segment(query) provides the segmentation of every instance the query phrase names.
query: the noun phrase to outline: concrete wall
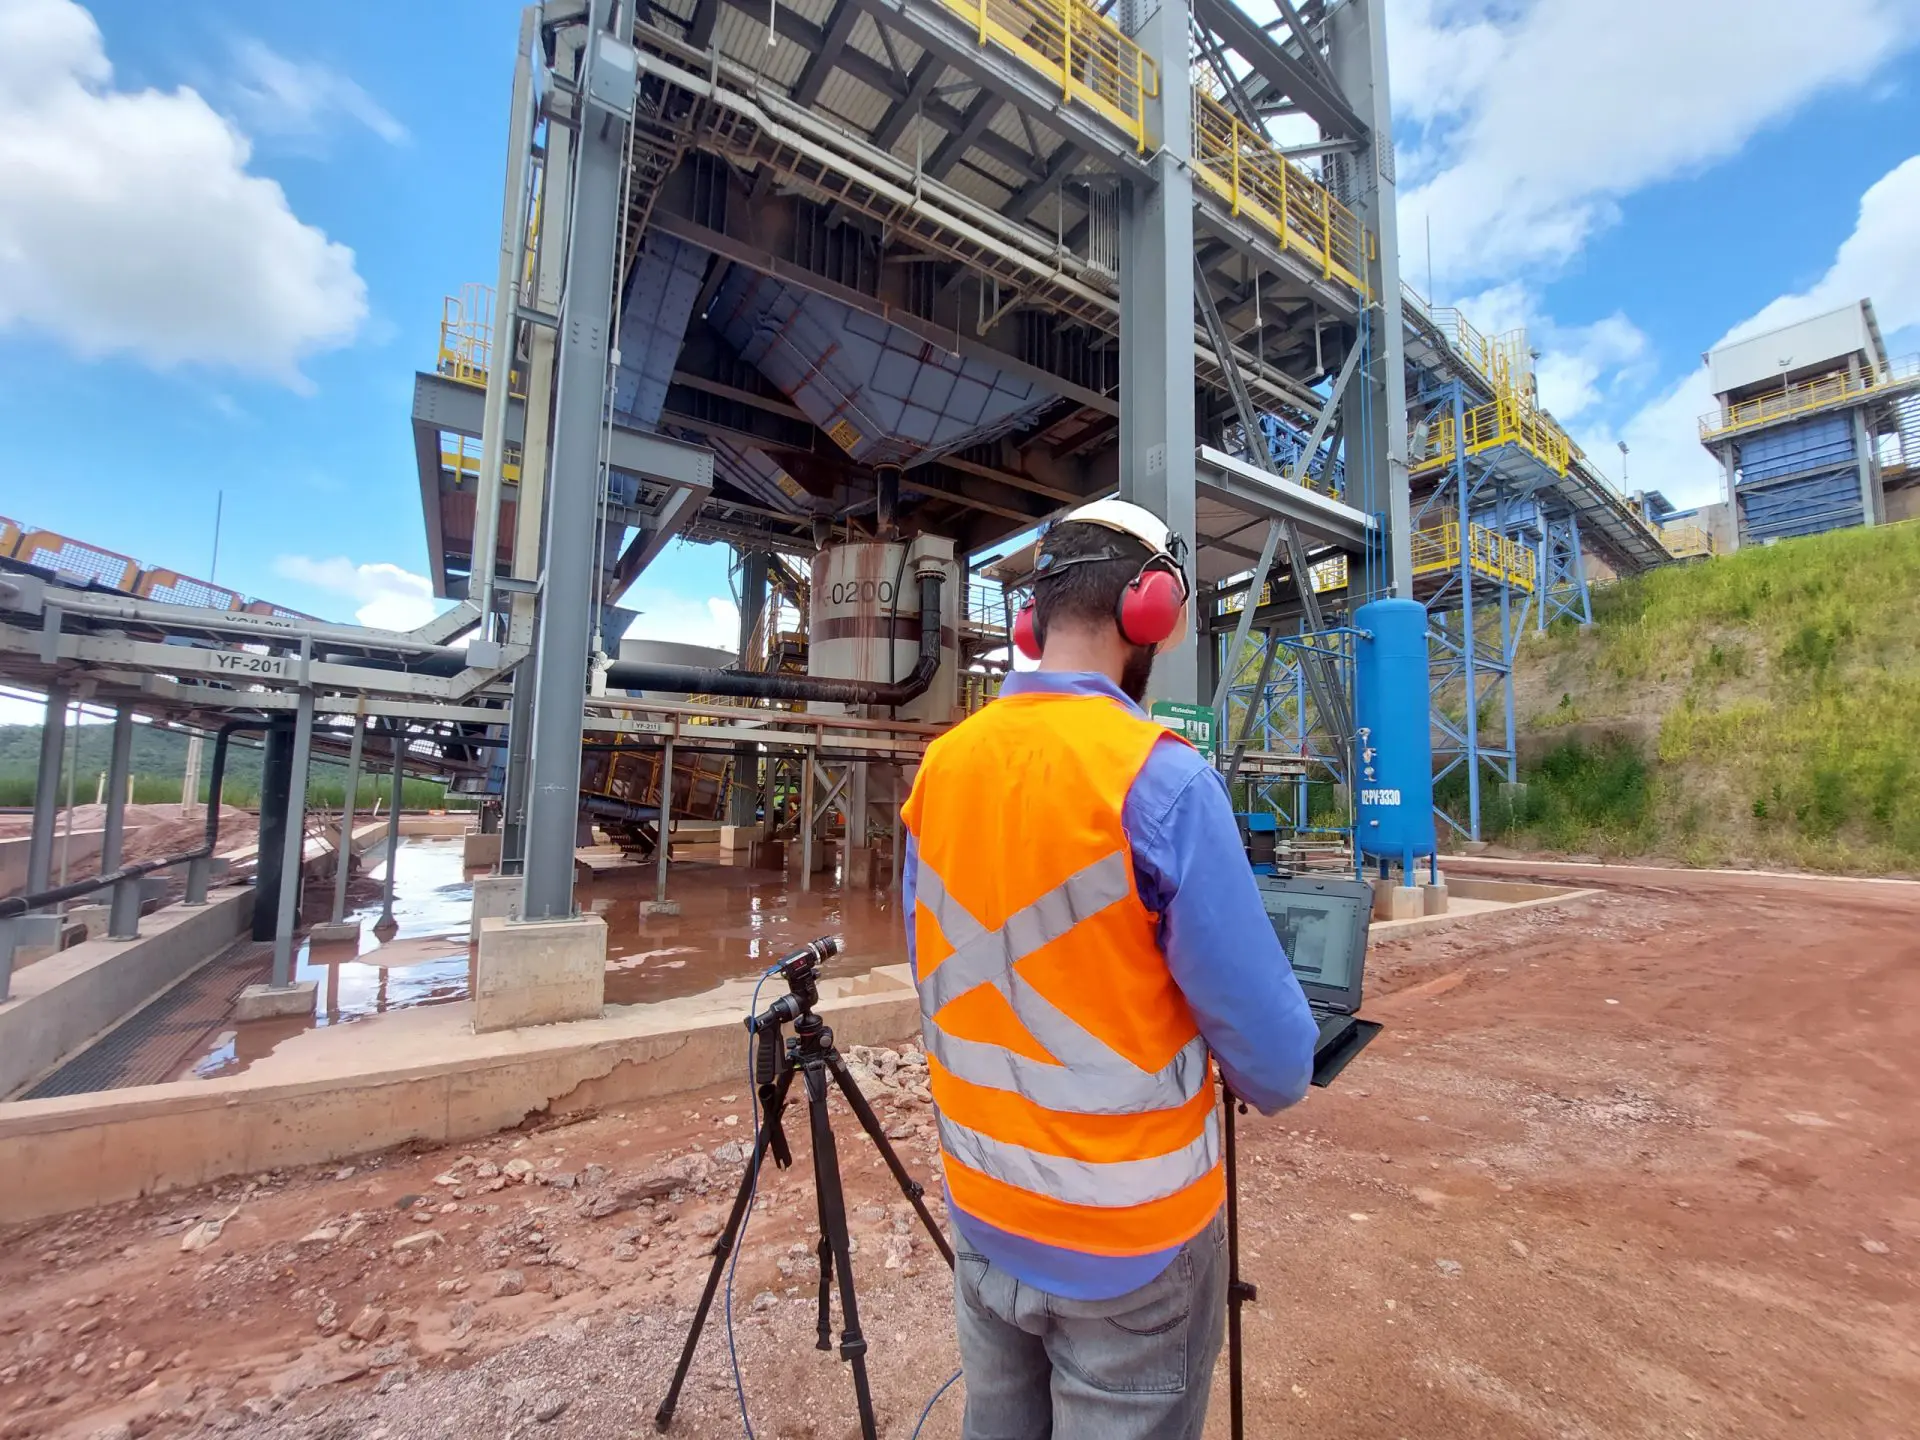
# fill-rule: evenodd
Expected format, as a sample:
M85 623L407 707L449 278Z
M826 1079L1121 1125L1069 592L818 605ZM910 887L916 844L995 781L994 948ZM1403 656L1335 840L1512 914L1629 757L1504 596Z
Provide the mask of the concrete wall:
M678 1001L661 1005L624 1007L599 1020L483 1036L455 1033L465 1025L466 1006L426 1007L308 1036L308 1056L327 1054L334 1073L320 1074L312 1064L282 1063L297 1041L242 1075L0 1106L0 1225L268 1169L332 1161L415 1140L450 1142L496 1133L533 1115L621 1105L737 1080L745 1089L744 1048L738 1006L709 1007L689 1024ZM876 973L820 1006L841 1045L899 1043L919 1030L918 1001L909 981ZM383 1067L342 1074L338 1068L377 1051L387 1057ZM383 1042L379 1028L395 1021Z
M13 895L26 890L30 836L0 838L0 897ZM104 831L100 829L75 830L72 836L71 852L65 857L73 879L79 879L96 872L95 864L101 852ZM52 872L57 884L68 839L63 832L56 831L52 853Z
M0 1096L9 1095L44 1075L68 1055L197 968L245 932L251 921L255 892L250 888L216 893L204 907L171 906L143 918L139 940L90 940L28 965L14 974L11 999L0 1007Z

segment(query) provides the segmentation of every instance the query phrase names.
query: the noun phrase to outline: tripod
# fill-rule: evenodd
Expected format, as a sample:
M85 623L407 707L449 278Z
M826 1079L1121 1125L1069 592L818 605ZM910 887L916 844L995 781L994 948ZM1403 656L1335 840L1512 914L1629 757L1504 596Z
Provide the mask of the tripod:
M784 1169L793 1161L781 1118L796 1073L802 1077L807 1097L819 1231L818 1350L832 1350L830 1296L836 1282L840 1291L842 1316L839 1355L851 1365L863 1440L877 1440L877 1429L865 1359L867 1344L859 1325L844 1196L827 1102L829 1080L838 1087L950 1268L955 1264L951 1249L924 1202L924 1188L910 1176L834 1045L832 1031L816 1013L818 964L838 950L837 937L816 941L781 962L777 970L788 980L790 993L747 1022L757 1041L754 1077L763 1119L728 1219L713 1249L714 1259L668 1391L654 1418L655 1429L664 1432L670 1425L705 1322L736 1244L767 1153ZM790 1022L795 1033L783 1041L782 1028Z
M1257 1300L1257 1287L1241 1278L1239 1252L1237 1163L1235 1128L1235 1111L1244 1112L1245 1106L1223 1083L1222 1090L1225 1111L1224 1126L1224 1145L1229 1273L1227 1294L1230 1397L1230 1434L1233 1440L1242 1440L1244 1433L1242 1310L1245 1303Z

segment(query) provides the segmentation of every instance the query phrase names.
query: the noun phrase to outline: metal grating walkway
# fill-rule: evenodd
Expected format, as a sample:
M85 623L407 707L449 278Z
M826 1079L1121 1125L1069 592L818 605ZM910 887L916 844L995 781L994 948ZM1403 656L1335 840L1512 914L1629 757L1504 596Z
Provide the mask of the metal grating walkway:
M16 1098L23 1099L53 1098L170 1081L192 1060L204 1037L224 1020L241 989L269 977L273 946L248 939L235 942L217 957L163 993Z

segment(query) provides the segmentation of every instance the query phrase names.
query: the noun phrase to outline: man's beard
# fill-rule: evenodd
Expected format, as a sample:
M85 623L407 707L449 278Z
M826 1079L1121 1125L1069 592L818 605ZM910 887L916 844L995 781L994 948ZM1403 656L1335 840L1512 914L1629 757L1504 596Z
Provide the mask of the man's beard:
M1131 649L1124 664L1119 686L1123 693L1136 704L1144 704L1156 655L1156 647L1144 646Z

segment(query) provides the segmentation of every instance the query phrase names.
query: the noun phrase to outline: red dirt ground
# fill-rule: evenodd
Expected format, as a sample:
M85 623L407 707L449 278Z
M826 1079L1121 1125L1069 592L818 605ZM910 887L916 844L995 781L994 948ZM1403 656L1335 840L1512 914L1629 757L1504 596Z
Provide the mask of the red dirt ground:
M1261 1292L1248 1317L1249 1435L1339 1437L1873 1437L1920 1435L1920 887L1608 869L1605 894L1378 944L1366 1011L1388 1028L1336 1085L1285 1116L1243 1121L1244 1267ZM751 1133L744 1078L738 1086L539 1133L246 1181L70 1217L0 1236L0 1436L213 1435L383 1440L464 1436L627 1437L646 1432L706 1265L701 1231L716 1225L738 1168L702 1155ZM734 1285L738 1351L759 1435L856 1435L846 1367L814 1349L812 1257L803 1254L812 1197L805 1158L763 1191ZM954 1360L945 1269L923 1237L903 1246L896 1196L844 1113L839 1130L861 1245L856 1261L883 1435L904 1439ZM741 1434L717 1314L673 1433L709 1437ZM679 1197L589 1218L669 1161L688 1167ZM927 1173L927 1109L910 1098L882 1104L912 1166ZM472 1166L516 1159L575 1185L481 1187ZM187 1225L235 1213L205 1250L181 1252ZM346 1333L368 1305L385 1312L382 1332L361 1344ZM923 1433L957 1436L960 1402L950 1395ZM1226 1436L1224 1361L1207 1436ZM466 1155L459 1187L434 1182ZM524 1293L496 1294L511 1269Z

